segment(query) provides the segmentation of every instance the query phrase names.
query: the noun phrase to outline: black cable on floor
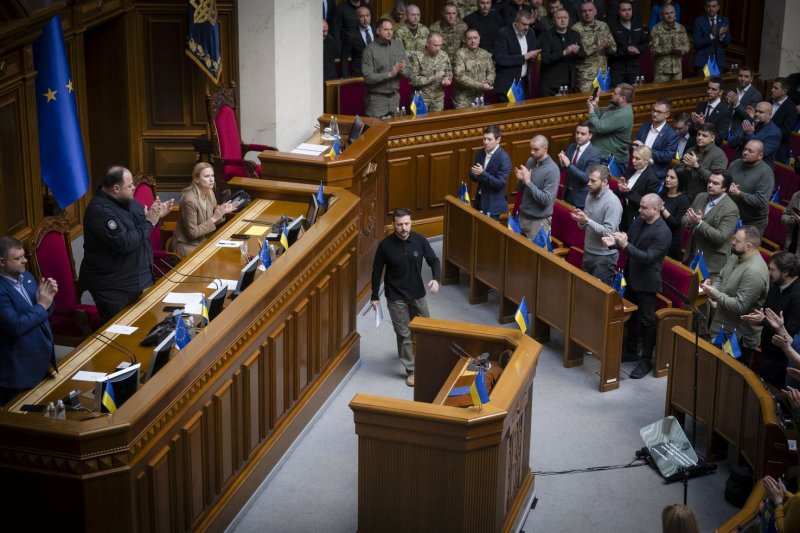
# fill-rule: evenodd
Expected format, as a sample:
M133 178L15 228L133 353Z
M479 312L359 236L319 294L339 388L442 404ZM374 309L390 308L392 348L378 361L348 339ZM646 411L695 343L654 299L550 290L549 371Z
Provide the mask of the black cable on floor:
M643 458L637 458L627 464L621 465L614 465L590 467L582 469L576 469L560 471L534 471L533 474L537 476L544 476L568 474L579 473L597 472L618 469L623 469L644 466L648 464Z

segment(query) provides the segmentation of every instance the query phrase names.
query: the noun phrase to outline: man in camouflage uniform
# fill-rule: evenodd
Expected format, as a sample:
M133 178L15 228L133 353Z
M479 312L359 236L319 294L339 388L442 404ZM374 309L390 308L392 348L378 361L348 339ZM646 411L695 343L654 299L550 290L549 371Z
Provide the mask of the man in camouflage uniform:
M407 53L424 50L430 30L420 22L421 15L419 7L413 4L409 4L406 9L406 22L395 31L395 38L401 40Z
M597 9L591 1L586 1L581 4L581 20L571 28L580 34L583 48L586 53L586 58L576 63L576 82L579 92L590 92L592 88L592 82L599 71L605 72L607 68L607 55L616 53L617 47L609 28L605 22L596 19Z
M459 19L463 20L466 16L472 13L477 10L476 0L452 0L457 7Z
M393 7L389 12L383 14L380 18L387 18L392 20L396 38L397 32L403 25L404 27L407 16L407 8L404 0L395 0Z
M466 48L461 48L456 55L454 70L457 87L455 99L455 108L461 108L470 107L477 97L482 97L487 90L492 90L495 77L495 66L491 54L480 47L480 36L478 30L471 29L466 32Z
M670 4L663 4L661 10L662 20L652 28L650 45L654 61L654 82L658 83L671 80L682 80L682 56L688 53L690 49L690 42L685 27L675 21L675 7Z
M438 32L432 31L428 37L425 52L413 52L409 54L410 77L409 81L415 91L420 90L429 112L443 110L444 94L443 87L452 84L452 70L449 58L442 49L443 37Z
M441 34L443 38L442 49L448 54L451 64L454 62L456 53L462 46L464 35L467 29L466 25L462 20L458 19L458 10L456 4L449 0L444 6L442 13L442 19L432 24L430 28L431 32L437 32Z

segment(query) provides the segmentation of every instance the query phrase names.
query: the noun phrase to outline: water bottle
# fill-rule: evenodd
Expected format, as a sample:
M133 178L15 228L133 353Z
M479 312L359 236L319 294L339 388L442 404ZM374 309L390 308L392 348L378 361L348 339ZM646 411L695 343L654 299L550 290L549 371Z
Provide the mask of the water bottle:
M406 107L404 106L402 106L400 111L400 115L402 116L406 116Z
M184 321L186 325L187 331L188 332L190 337L194 337L196 333L195 329L195 325L194 318L192 315L188 315L184 317Z
M398 106L395 111L395 117L397 117L401 116L400 107Z
M241 258L245 264L248 262L248 242L243 240L239 247L241 255Z
M485 105L484 96L480 96L479 99L479 107L484 107Z
M66 420L66 409L63 400L59 399L55 407L55 419Z
M56 415L56 409L55 404L51 401L48 405L46 409L44 417L48 418L55 419Z

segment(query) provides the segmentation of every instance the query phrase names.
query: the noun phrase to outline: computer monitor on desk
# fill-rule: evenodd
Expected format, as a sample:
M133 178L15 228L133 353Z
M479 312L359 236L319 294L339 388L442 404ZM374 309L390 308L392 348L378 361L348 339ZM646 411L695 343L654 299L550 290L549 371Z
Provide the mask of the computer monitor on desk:
M253 282L260 257L256 256L240 271L240 274L236 289L231 294L231 299L235 299L242 292Z
M175 331L172 331L154 350L151 359L148 372L145 374L144 379L145 382L152 378L169 360L171 355L172 347L174 345Z
M368 128L363 121L360 116L356 115L353 123L350 129L349 138L349 143L352 143L360 137L366 130Z
M141 363L135 363L123 369L108 375L104 378L96 382L94 393L94 410L105 413L110 412L102 400L104 395L110 384L113 392L114 402L117 409L123 405L138 389L140 369Z
M315 194L311 194L305 219L303 223L303 226L305 230L309 229L316 221L319 215L320 209L320 205L318 200Z
M208 305L209 321L213 320L222 310L227 291L227 284L223 282L221 286L212 293L208 300Z

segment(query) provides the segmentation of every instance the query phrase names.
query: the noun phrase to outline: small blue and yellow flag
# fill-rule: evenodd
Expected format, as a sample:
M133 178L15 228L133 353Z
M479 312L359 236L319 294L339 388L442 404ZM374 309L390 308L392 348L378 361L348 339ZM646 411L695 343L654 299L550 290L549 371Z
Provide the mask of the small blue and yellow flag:
M608 167L610 174L614 177L619 178L624 174L621 168L613 156L610 156L608 162Z
M333 157L337 156L341 154L341 150L338 136L334 141L328 154L329 157Z
M116 402L112 382L108 380L105 385L103 393L101 402L103 407L110 413L114 414L117 410Z
M724 328L721 327L716 336L712 342L713 345L722 348L726 341L726 337L725 333Z
M703 253L698 250L690 263L689 268L698 274L701 282L709 277L709 272L706 265L703 255Z
M540 226L539 230L533 240L533 243L551 252L553 251L553 249L550 232L545 230L544 226Z
M516 80L514 80L511 85L507 91L506 96L508 100L512 104L516 102L516 93L515 88L516 84Z
M781 201L781 194L780 196L781 189L779 185L774 192L770 200L770 202L776 203L780 203Z
M518 234L523 234L518 220L518 213L517 215L508 217L508 222L507 224L509 229Z
M264 269L268 269L272 264L271 255L267 239L264 239L259 255L260 261L264 268Z
M709 56L706 63L703 68L704 78L707 79L720 76L720 70L715 57L713 56Z
M286 225L284 224L280 238L280 244L283 246L284 250L288 250L289 244L288 239L288 235Z
M174 342L180 351L190 342L191 338L184 322L181 315L175 317L176 326L175 327L175 335Z
M327 205L324 194L323 183L321 180L316 196L317 201L323 211L327 211Z
M526 302L525 297L523 297L515 313L514 318L520 329L523 334L525 334L528 328L528 310Z
M209 316L209 305L206 297L203 294L201 301L201 314L202 320L200 326L203 327L207 325L210 321Z
M466 183L462 181L459 187L459 199L468 206L471 205L471 199L469 193L468 187Z
M624 296L627 284L624 274L620 269L616 275L614 280L612 284L612 288L618 292L620 296Z
M726 354L730 355L736 359L739 359L742 355L735 329L725 342L722 347L723 350Z

